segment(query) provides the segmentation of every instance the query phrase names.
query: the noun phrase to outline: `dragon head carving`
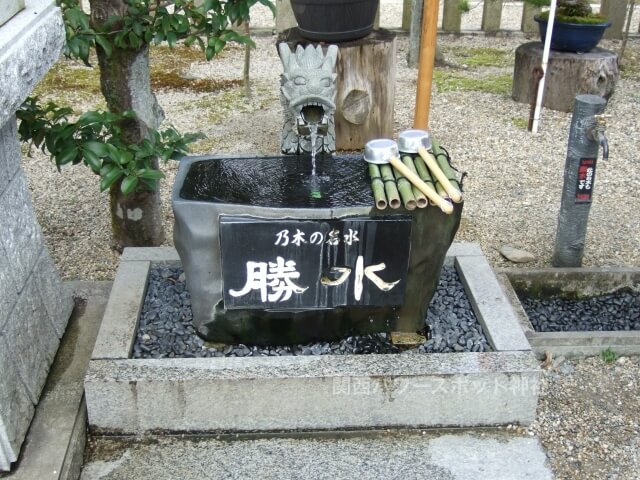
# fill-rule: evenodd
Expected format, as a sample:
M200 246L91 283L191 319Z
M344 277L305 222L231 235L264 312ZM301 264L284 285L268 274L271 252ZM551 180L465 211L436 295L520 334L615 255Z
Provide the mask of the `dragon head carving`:
M284 70L281 76L281 102L283 106L285 119L283 128L281 146L283 153L297 154L311 151L311 142L308 136L301 134L309 123L323 124L316 148L318 152L330 153L335 151L335 129L334 116L336 109L336 76L335 69L339 47L332 44L324 54L322 47L309 45L305 49L299 44L294 54L286 43L279 43L279 51Z

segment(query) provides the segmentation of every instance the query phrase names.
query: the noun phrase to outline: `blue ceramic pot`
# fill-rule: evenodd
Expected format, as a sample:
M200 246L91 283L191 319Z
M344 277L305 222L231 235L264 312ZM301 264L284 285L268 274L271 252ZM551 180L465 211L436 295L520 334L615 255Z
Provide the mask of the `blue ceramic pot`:
M561 51L583 53L591 51L600 41L605 31L611 24L611 22L605 22L597 24L590 24L568 23L555 21L553 32L551 39L551 49ZM537 16L533 19L538 23L541 40L544 43L548 21Z

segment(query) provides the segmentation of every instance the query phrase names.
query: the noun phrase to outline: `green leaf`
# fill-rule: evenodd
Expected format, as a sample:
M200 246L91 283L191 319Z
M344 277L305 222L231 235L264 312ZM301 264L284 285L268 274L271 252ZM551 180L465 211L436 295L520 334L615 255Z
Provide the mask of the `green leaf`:
M99 112L93 111L89 111L82 114L79 118L77 123L80 125L87 125L93 123L102 122L102 116Z
M226 43L222 40L218 38L215 39L214 48L215 54L217 54L221 51L222 51Z
M112 168L103 175L101 169L101 174L100 191L104 191L108 189L121 177L123 173L119 168L115 167L116 168Z
M108 156L110 152L106 144L101 142L95 141L88 141L83 144L83 149L91 151L95 155L100 158Z
M105 53L106 56L109 57L112 55L113 48L111 42L106 38L102 35L96 35L95 40L96 44L100 46Z
M138 171L138 176L142 178L154 180L159 180L165 177L164 173L162 171L153 169L144 169Z
M58 154L55 157L56 165L61 166L67 164L73 161L76 156L77 156L78 150L74 142L73 144L68 146Z
M174 48L176 44L177 40L177 36L176 33L172 31L172 32L167 33L167 41L170 47L170 48Z
M83 148L82 152L84 160L86 161L87 165L91 168L93 172L99 174L101 167L101 163L100 159L93 151L89 149Z
M138 178L135 176L126 176L128 177L124 178L121 184L121 189L122 193L126 195L130 194L134 190L138 183Z

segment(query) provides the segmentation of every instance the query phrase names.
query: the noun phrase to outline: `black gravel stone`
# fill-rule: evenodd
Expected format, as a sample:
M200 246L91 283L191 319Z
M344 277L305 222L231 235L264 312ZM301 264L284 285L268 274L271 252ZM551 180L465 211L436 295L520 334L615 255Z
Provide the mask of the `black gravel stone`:
M307 344L271 346L228 345L220 349L208 347L193 328L190 296L185 284L182 268L154 265L150 272L147 292L140 317L133 353L134 358L174 358L267 356L365 354L379 354L400 353L399 349L391 343L389 334L383 333L348 337L334 342L316 342ZM420 353L432 353L472 351L476 352L491 350L472 309L463 286L454 267L444 266L437 290L429 307L425 327L428 334L427 340L412 351Z
M627 290L621 290L610 294L580 299L552 298L534 298L521 295L520 300L535 330L539 332L584 331L619 331L640 330L640 293Z

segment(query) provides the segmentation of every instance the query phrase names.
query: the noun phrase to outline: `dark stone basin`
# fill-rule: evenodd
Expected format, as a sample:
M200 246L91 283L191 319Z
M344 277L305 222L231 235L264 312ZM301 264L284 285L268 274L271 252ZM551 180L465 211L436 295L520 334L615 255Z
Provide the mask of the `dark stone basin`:
M290 156L254 158L224 158L214 162L205 160L195 161L187 173L180 191L180 198L187 200L248 205L259 205L264 207L327 208L358 206L370 207L374 202L372 197L366 165L361 156L342 156L338 157L318 155L316 159L316 173L312 175L312 162L310 156Z
M282 345L321 340L331 340L354 334L397 331L413 332L422 330L428 306L436 288L445 256L459 226L463 204L456 205L453 215L446 215L435 207L407 211L403 209L379 211L374 206L366 165L361 156L317 157L316 176L312 175L311 160L307 157L193 157L182 159L173 191L172 202L175 219L174 242L181 259L191 297L194 325L203 338L216 342L264 345ZM230 218L235 222L262 223L265 231L284 222L302 221L323 226L382 220L403 221L411 235L408 242L406 233L396 242L373 243L378 252L395 248L404 242L409 253L402 282L402 302L354 303L352 290L349 285L350 303L333 302L335 308L299 308L272 306L265 308L247 308L242 304L225 308L225 296L232 290L238 291L249 274L235 262L234 274L240 274L241 282L224 287L223 264L231 264L221 251L230 244L242 254L251 249L251 242L241 237L237 242L221 241L221 228ZM375 252L357 251L354 255L334 252L323 246L317 258L328 260L330 265L337 265L348 259L352 268L356 254L364 257L365 266L380 263ZM328 287L302 279L299 285L320 293L316 298L323 298ZM379 274L389 282L399 277L387 269ZM296 260L298 266L310 257L305 253ZM371 281L367 288L381 295ZM263 229L252 230L258 236ZM276 261L269 257L261 260Z

